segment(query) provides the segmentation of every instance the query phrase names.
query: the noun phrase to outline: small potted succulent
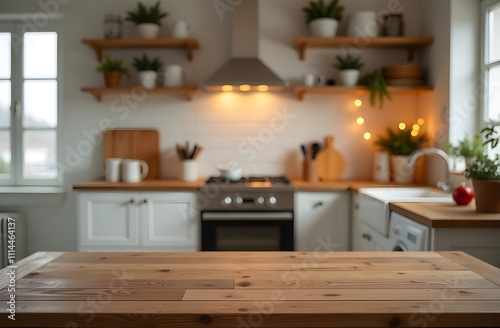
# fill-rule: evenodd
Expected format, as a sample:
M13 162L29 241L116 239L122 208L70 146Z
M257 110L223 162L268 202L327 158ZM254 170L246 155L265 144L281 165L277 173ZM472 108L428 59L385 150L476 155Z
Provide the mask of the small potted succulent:
M364 65L360 57L352 54L348 53L344 56L336 55L337 63L333 66L340 71L339 75L340 79L340 83L345 86L351 87L356 85L359 78L360 70Z
M127 13L126 21L130 21L135 23L137 27L139 35L143 38L149 39L153 39L157 37L159 32L159 29L161 25L161 19L169 15L160 8L160 3L159 1L153 6L148 7L139 1L137 10L128 12Z
M476 211L490 213L500 213L500 154L488 156L484 154L478 156L466 170L466 177L471 178L476 200ZM500 141L500 132L495 129L499 126L491 126L483 129L481 132L484 136L486 141L485 141L484 145L490 145L493 150L496 147Z
M142 86L147 89L152 89L156 87L157 76L162 64L158 58L151 59L144 53L143 56L138 58L139 57L133 57L134 61L132 65L138 72L139 81Z
M360 84L365 85L369 88L370 94L370 103L373 108L376 104L377 100L378 95L379 108L382 108L384 103L384 97L391 101L391 97L387 89L387 85L384 78L382 74L379 70L374 70L373 72L366 75L360 80Z
M425 133L420 133L416 136L412 136L412 131L408 130L393 130L388 127L386 136L378 136L374 144L380 147L381 149L389 152L391 156L391 165L393 173L394 182L400 184L410 184L413 182L414 174L414 167L408 165L408 156L415 151L421 148L428 140L428 138Z
M321 37L327 37L331 38L336 36L337 28L339 23L342 18L344 7L339 4L339 0L331 0L329 4L325 4L323 0L318 0L316 1L310 1L308 7L304 7L303 10L306 15L306 20L310 28L312 36Z
M123 66L123 61L118 59L113 59L108 56L107 55L100 65L96 68L97 72L101 72L104 76L105 84L106 88L118 88L120 84L121 76L124 75L128 76L128 72L127 68Z

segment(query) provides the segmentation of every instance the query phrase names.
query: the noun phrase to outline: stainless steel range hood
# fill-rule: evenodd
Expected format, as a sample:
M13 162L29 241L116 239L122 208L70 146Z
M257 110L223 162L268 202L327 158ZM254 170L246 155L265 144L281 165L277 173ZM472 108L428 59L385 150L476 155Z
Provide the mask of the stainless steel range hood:
M232 21L232 58L215 72L204 83L204 88L208 91L276 91L285 90L286 86L285 82L262 62L259 58L259 39L258 16L258 8L259 0L244 0L238 6L234 7L230 14Z

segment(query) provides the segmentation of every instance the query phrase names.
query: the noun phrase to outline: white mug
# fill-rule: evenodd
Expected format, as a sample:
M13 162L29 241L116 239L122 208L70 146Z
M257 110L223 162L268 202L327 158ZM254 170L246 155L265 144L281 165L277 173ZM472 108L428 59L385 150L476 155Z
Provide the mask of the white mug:
M164 75L163 78L163 85L166 87L181 87L186 83L188 76L188 72L182 66L178 65L167 65L165 69Z
M172 25L172 27L171 34L173 38L186 38L189 36L190 32L190 27L185 21L181 20L176 20Z
M121 166L123 159L119 158L107 158L106 160L105 158L104 170L105 180L109 182L119 182L120 180L120 172Z
M147 176L148 172L148 166L146 162L141 160L127 159L122 162L122 181L128 183L136 183L141 181Z

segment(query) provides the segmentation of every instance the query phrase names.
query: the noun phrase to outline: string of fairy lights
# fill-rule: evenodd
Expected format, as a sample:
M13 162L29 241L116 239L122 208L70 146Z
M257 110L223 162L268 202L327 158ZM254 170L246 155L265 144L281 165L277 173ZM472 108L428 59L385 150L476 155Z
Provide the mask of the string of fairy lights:
M421 128L425 122L426 121L422 118L418 118L417 122L412 125L411 126L412 130L411 131L411 135L415 137L420 133ZM365 125L365 120L363 116L358 116L356 119L356 123L361 126ZM372 134L370 132L366 131L363 133L363 137L365 140L369 140L372 138ZM360 108L363 104L363 102L359 99L355 99L354 102L354 106L358 108ZM403 131L407 129L407 124L403 122L398 123L398 128Z

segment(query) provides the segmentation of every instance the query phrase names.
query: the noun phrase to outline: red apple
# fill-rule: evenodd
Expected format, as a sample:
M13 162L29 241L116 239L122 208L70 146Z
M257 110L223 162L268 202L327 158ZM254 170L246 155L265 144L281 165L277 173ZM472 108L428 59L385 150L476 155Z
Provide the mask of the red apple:
M474 197L474 193L472 189L464 184L466 183L463 183L458 187L454 189L452 194L453 198L458 205L465 205L469 204Z

